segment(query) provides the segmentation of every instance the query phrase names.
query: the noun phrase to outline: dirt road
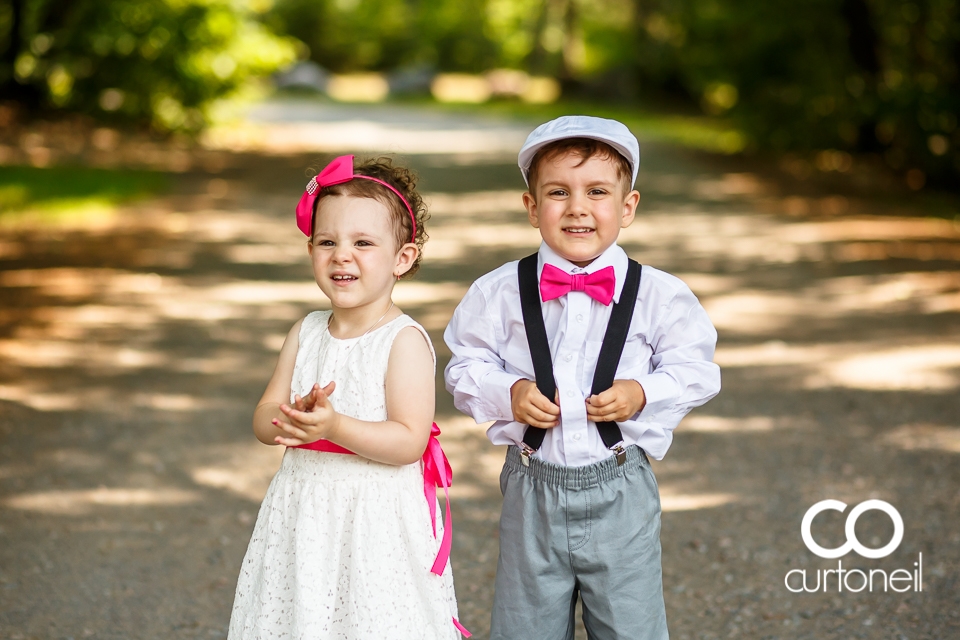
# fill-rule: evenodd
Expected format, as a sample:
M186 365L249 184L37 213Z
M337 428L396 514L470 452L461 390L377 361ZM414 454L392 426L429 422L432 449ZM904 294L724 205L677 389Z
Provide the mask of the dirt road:
M237 572L260 501L281 452L254 440L248 422L290 324L324 302L315 288L292 212L314 148L407 151L433 207L421 276L397 287L396 303L428 327L445 365L441 333L453 308L474 277L534 250L539 237L523 217L514 151L532 125L447 115L434 129L430 112L309 108L259 112L244 133L213 140L217 162L176 175L172 194L125 207L115 216L36 226L0 227L0 638L225 638ZM642 213L620 240L633 258L681 276L700 297L719 330L722 394L682 422L667 458L655 465L662 495L664 584L672 638L744 638L957 638L960 630L960 224L922 215L908 197L868 198L783 179L774 170L643 141ZM487 443L484 431L456 412L438 374L438 420L454 470L454 568L463 622L480 638L486 637L497 553L498 473L504 451ZM830 497L852 506L874 497L892 504L904 520L902 544L887 558L842 557L842 568L910 572L922 553L922 590L859 589L857 573L838 591L835 560L819 559L801 541L801 520L810 505ZM873 509L856 521L855 538L870 548L883 547L895 531L890 517ZM843 543L845 515L827 511L815 521L814 538L825 548ZM792 593L784 579L794 569L806 570L807 586L829 568L826 593Z

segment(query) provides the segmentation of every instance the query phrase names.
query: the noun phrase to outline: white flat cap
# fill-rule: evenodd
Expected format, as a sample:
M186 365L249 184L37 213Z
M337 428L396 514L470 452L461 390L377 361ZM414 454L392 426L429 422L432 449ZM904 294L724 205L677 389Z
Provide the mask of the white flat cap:
M638 141L626 126L619 121L589 116L576 115L578 116L562 116L539 126L528 136L519 153L518 163L525 181L529 185L528 176L531 163L538 150L549 143L566 138L587 138L594 139L607 143L623 155L630 164L632 171L631 186L636 182L640 160L640 150Z

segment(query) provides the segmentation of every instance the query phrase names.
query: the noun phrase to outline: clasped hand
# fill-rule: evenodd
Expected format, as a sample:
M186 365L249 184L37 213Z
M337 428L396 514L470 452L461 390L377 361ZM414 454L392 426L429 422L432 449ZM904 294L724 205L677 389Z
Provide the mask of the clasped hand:
M586 409L588 420L595 422L617 422L626 420L642 410L646 403L646 398L642 387L636 380L615 380L610 389L586 398ZM511 388L511 405L515 421L545 429L559 426L560 409L558 392L552 402L541 393L533 380L520 379Z
M328 398L335 390L335 382L331 381L326 387L321 388L317 383L303 399L296 394L294 405L281 404L279 408L287 420L277 418L272 420L272 424L286 433L273 438L276 443L292 447L311 443L328 437L338 428L340 415L335 411Z

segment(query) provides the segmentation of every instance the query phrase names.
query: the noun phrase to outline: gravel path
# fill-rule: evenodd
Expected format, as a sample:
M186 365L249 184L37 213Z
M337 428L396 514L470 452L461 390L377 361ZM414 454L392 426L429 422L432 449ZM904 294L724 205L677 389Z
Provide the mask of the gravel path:
M287 112L273 104L245 124L244 135L211 137L217 160L181 173L171 194L121 210L117 216L63 222L54 227L0 226L0 638L224 638L235 581L260 500L281 453L256 442L249 429L250 412L273 368L284 334L296 319L322 305L291 212L314 154L276 143L299 123L314 133L346 121L354 132L373 131L387 150L407 150L433 206L422 275L397 287L396 303L430 329L443 365L448 357L440 337L451 311L474 277L533 250L539 237L522 215L514 150L527 125L406 110L318 110L301 105ZM661 488L664 584L672 638L741 638L958 638L960 630L960 224L923 216L907 196L864 197L785 177L773 168L704 157L644 140L642 215L620 238L632 257L683 277L703 301L721 334L722 395L685 419L665 460L654 465ZM463 622L480 638L486 638L497 552L500 450L454 409L438 375L438 420L454 470L454 566ZM903 541L883 559L844 556L843 570L912 570L922 553L922 591L884 592L879 576L872 592L838 591L834 572L824 593L791 593L783 581L789 570L805 569L809 584L839 561L816 558L800 539L801 518L812 504L831 497L852 506L873 497L890 502L903 517ZM869 510L856 523L856 538L871 547L882 547L893 533L891 519ZM813 525L817 542L829 548L843 543L844 515L827 511ZM343 142L318 135L307 145L335 152ZM435 117L449 140L423 133ZM848 574L847 585L857 590L861 578Z

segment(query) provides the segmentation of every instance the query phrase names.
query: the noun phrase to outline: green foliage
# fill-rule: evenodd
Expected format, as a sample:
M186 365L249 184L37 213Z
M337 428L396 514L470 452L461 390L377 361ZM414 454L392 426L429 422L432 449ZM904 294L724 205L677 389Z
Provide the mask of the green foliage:
M166 189L168 179L164 173L140 170L114 170L77 167L41 168L22 166L0 166L0 210L13 210L36 206L47 206L60 201L93 198L119 203Z
M728 114L751 134L756 145L777 149L841 149L882 153L887 163L896 170L917 168L946 184L960 172L960 133L956 126L960 108L960 13L954 0L808 0L802 3L770 3L729 0L673 0L653 7L637 18L644 32L636 61L641 80L662 84L670 78L702 103L705 112Z
M78 167L40 168L17 166L0 166L0 226L30 221L51 222L69 222L112 214L116 206L164 191L168 188L169 180L166 174L151 171L94 169Z
M0 36L6 38L4 59L12 62L0 78L5 95L41 106L149 122L161 130L198 129L205 123L205 107L214 99L236 90L252 76L268 74L289 63L295 58L295 41L274 35L258 21L258 14L237 0L79 0L66 4L45 0L9 0L0 9Z
M311 58L326 68L339 73L369 70L385 70L422 65L448 70L483 71L497 64L496 48L484 33L484 0L278 0L277 6L266 21L277 31L293 35L309 47Z
M679 96L711 115L722 116L747 135L750 146L778 150L842 150L880 154L891 168L954 184L960 172L960 5L954 0L808 0L792 3L753 0L246 0L75 0L62 7L50 0L0 0L1 86L6 97L28 104L148 120L161 129L196 129L204 124L206 106L214 99L236 90L250 77L269 73L305 54L335 73L417 67L445 71L481 72L501 66L559 77L567 92L601 103L612 95L649 104L651 96ZM745 144L728 136L720 146L731 151Z

